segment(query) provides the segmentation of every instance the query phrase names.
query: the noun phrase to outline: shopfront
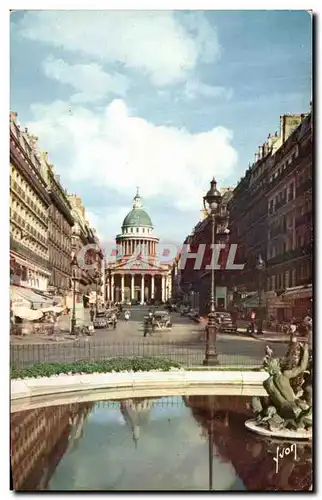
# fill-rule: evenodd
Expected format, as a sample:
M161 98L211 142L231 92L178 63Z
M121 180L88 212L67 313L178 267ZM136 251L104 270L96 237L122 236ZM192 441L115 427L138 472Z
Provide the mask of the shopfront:
M309 314L312 314L312 284L307 285L299 286L296 287L287 288L283 295L283 301L287 302L290 307L292 312L292 316L299 320L301 320Z

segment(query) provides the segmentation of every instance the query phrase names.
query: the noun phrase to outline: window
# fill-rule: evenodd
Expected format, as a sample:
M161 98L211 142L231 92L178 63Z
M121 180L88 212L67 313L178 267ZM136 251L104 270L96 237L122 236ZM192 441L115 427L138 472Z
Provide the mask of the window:
M284 272L284 287L285 289L289 287L289 271L287 270L285 271Z
M302 235L298 235L300 236L297 236L297 247L300 248L303 246L304 239Z
M139 228L136 228L136 233L140 232L139 231Z
M292 201L294 197L294 183L292 182L288 188L288 201Z
M269 276L267 279L267 290L270 291L271 289L271 280Z

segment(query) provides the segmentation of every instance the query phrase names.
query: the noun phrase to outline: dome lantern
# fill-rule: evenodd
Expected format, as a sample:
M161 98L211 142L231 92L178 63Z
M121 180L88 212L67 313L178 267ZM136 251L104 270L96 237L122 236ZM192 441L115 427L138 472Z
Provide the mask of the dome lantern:
M139 188L137 188L136 194L133 200L133 207L131 211L127 215L124 219L122 226L122 229L129 228L133 228L144 227L148 228L152 230L153 226L152 222L148 214L143 208L142 198L139 193Z
M142 208L142 200L139 193L139 187L137 187L137 190L136 195L133 200L133 209L138 209Z

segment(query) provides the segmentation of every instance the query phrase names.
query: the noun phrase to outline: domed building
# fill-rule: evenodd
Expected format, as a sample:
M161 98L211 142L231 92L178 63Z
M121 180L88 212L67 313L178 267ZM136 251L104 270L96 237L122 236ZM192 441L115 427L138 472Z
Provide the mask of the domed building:
M123 221L121 228L121 233L116 235L116 241L118 252L115 262L108 265L107 289L107 300L115 302L136 301L143 303L150 300L162 301L164 302L171 297L171 274L169 265L161 265L158 261L158 247L159 239L154 232L154 227L150 217L143 207L142 200L138 189L133 201L133 205L132 209L126 216Z

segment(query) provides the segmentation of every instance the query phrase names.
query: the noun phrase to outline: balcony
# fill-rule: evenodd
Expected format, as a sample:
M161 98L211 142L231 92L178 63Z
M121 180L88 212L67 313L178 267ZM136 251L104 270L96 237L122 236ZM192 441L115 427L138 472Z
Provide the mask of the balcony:
M10 157L13 164L30 184L31 184L38 195L43 201L48 207L50 203L49 195L46 191L45 184L40 175L22 150L17 138L12 134L10 132Z
M303 225L304 225L312 226L312 214L313 213L310 212L306 213L297 218L296 217L295 226L297 228Z
M268 265L271 266L275 265L294 259L304 256L307 256L309 259L312 254L312 245L307 245L302 247L287 251L287 252L280 254L268 260Z
M287 165L287 166L281 173L281 174L274 179L269 183L268 188L268 192L270 191L285 179L289 174L294 173L295 173L295 162L290 163L292 164Z
M312 179L308 179L308 180L301 184L296 188L296 197L297 197L301 196L309 191L313 190L312 189L313 184Z
M37 254L32 250L28 248L24 245L10 236L10 249L19 253L39 265L48 270L51 270L52 268L51 264L45 259Z
M284 198L283 199L276 203L275 206L275 212L277 211L285 205L287 204L287 200L288 199Z
M285 225L279 225L281 226L274 227L270 229L269 236L271 239L276 237L280 235L285 233L286 232L286 228Z

